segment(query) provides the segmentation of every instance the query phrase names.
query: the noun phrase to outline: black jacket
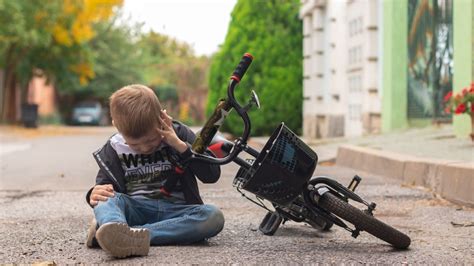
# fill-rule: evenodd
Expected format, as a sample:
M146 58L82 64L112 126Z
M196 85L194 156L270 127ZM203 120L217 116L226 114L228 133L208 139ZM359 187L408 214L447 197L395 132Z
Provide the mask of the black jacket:
M109 139L105 145L92 154L100 167L96 179L96 185L113 184L114 191L127 194L124 176L124 170L121 165L120 159L112 146ZM190 162L185 168L180 180L185 199L188 204L204 204L199 193L196 177L204 183L216 183L220 176L220 167L217 165L212 165L200 162ZM178 137L188 145L188 149L180 155L176 150L175 162L180 166L183 161L189 158L192 154L190 148L195 139L195 134L185 125L177 121L173 121L173 127ZM93 187L87 192L86 199L88 204L90 204L90 197ZM214 156L209 150L205 151L209 155Z

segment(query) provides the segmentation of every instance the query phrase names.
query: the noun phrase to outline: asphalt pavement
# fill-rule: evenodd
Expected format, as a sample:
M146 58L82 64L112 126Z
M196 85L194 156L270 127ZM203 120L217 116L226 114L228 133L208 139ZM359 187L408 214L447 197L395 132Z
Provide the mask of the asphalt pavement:
M409 235L413 242L407 251L397 251L389 245L363 232L357 239L352 238L349 232L335 226L328 232L322 232L302 223L288 222L279 229L274 236L264 236L258 230L258 225L265 214L264 210L242 197L232 186L232 180L238 168L235 164L224 166L221 178L216 184L199 185L205 203L214 204L222 209L226 219L225 227L219 235L204 243L193 245L152 247L148 256L116 260L99 249L88 249L85 245L86 230L93 213L84 198L86 190L94 183L95 174L98 169L90 154L105 141L114 129L100 129L96 131L88 129L69 134L29 137L14 137L0 134L1 147L0 154L0 263L21 263L54 262L60 264L79 263L83 264L104 263L190 264L227 263L245 264L334 263L357 264L361 263L398 264L474 264L474 258L474 209L457 205L437 197L425 188L402 185L399 180L335 165L329 160L318 166L314 174L332 176L343 184L347 184L355 173L364 178L357 191L363 198L377 203L375 216ZM254 142L255 146L260 146L259 142ZM6 151L7 143L10 148Z

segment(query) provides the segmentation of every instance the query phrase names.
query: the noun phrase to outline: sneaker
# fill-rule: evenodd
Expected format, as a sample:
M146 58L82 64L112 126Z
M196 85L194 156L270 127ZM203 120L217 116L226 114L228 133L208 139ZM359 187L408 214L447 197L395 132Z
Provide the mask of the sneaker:
M113 256L118 258L122 258L130 256L143 256L148 254L150 245L150 232L146 229L142 229L130 228L127 224L121 223L106 223L99 227L96 233L96 238L101 248L108 252Z
M87 234L86 246L89 248L98 248L100 247L95 237L95 236L98 226L95 218L93 218L88 229Z

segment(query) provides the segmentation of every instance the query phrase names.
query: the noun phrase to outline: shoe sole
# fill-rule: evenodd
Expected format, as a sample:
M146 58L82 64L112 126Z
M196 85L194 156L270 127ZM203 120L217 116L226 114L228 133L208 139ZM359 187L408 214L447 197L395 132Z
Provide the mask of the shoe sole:
M96 220L97 219L93 218L88 229L87 234L86 246L89 248L93 248L94 246L94 238L96 234L96 227L97 225Z
M108 223L101 226L96 233L96 238L101 248L118 258L122 258L130 256L144 256L148 254L150 245L150 235L148 230L144 229L131 229L128 225L119 223Z

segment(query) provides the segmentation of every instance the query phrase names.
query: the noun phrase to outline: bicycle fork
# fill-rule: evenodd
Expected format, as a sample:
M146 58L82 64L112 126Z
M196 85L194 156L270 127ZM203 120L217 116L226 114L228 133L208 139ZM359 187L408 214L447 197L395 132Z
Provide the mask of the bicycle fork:
M355 195L355 190L361 181L362 179L357 175L355 175L348 186L349 187L345 187L336 181L331 179L327 177L321 176L311 179L308 185L308 189L309 193L306 195L305 200L315 203L315 205L318 206L319 201L324 194L329 192L339 197L347 202L350 199L363 204L368 208L364 212L369 215L373 216L373 212L376 206L374 202L369 203L356 194ZM358 228L352 229L346 225L343 221L334 215L326 212L320 208L316 207L314 209L315 212L343 228L351 232L351 234L355 239L359 235L362 230Z

